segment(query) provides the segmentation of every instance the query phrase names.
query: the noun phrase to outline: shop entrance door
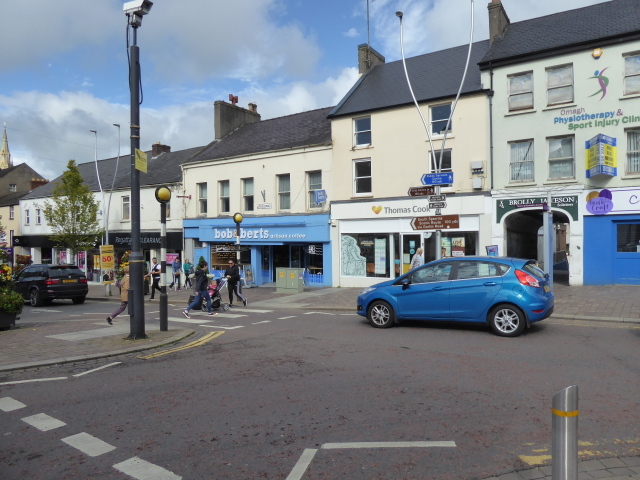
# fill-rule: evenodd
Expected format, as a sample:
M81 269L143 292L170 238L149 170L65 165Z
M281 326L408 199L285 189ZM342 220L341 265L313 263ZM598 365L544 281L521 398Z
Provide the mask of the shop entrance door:
M414 255L421 246L421 234L407 234L403 235L402 242L401 269L400 275L404 274L410 270L411 261ZM423 261L424 259L424 252L423 254Z

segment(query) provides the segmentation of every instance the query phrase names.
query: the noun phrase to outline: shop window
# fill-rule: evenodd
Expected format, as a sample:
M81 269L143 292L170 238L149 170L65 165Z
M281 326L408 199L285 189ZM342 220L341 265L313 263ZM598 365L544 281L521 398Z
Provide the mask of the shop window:
M122 199L122 220L126 221L130 220L130 197L128 196L123 196Z
M449 128L445 131L449 118L451 114L451 109L452 103L447 103L449 104L434 106L430 108L431 124L431 132L435 135L443 135L452 131L452 120L449 124Z
M640 252L640 223L629 223L627 224L617 224L617 252Z
M390 259L389 234L342 234L341 245L341 271L343 276L368 277L390 277Z
M560 104L573 102L573 70L572 65L568 65L564 66L547 69L547 104L550 106Z
M523 74L512 75L508 77L509 95L508 101L509 111L514 111L534 108L533 107L533 72L521 73Z
M431 172L452 172L452 149L447 149L443 151L441 150L435 150L435 157L430 155L431 161L434 162L435 160L435 164L432 164ZM450 187L452 184L442 184L441 187Z
M290 174L285 174L283 175L277 175L278 185L278 210L288 210L291 208L290 199Z
M220 201L220 213L226 213L230 212L230 191L229 180L219 181Z
M315 192L322 189L322 175L321 171L307 172L309 188L309 208L321 208L322 204L316 203L315 196L316 198Z
M640 130L630 130L626 132L627 134L627 156L626 173L640 173Z
M208 196L207 187L207 183L197 183L198 201L198 215L205 215L208 213L207 194Z
M575 163L574 158L573 137L563 137L561 138L552 138L548 139L549 153L549 179L563 179L575 177L574 168Z
M371 122L371 116L366 116L368 117L363 117L354 119L353 123L354 127L354 146L367 146L371 145L372 141Z
M637 55L629 55L625 57L624 86L624 95L636 94L640 93L640 55L636 54Z
M477 232L444 232L443 230L441 240L441 257L460 257L477 255L476 245L477 245ZM432 238L436 238L434 234L428 239L426 251L429 252L433 251L433 247L431 243ZM435 259L429 256L428 261Z
M362 159L360 160L354 160L354 195L368 195L372 193L372 176L371 159Z
M514 142L509 144L510 150L510 182L519 182L534 181L534 165L533 144L533 140L528 141Z
M246 178L242 179L243 189L243 208L245 212L249 212L254 210L254 178Z

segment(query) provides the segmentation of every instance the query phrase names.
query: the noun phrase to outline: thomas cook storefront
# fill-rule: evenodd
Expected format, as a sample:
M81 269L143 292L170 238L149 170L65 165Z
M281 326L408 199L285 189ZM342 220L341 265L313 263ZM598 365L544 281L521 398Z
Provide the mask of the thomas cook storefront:
M441 212L443 217L455 217L457 221L441 231L441 242L437 244L435 230L421 230L414 228L416 224L415 218L434 216L436 212L429 208L428 197L405 197L394 199L374 199L362 201L342 201L332 202L331 237L334 248L334 284L343 287L364 287L405 274L410 268L411 260L420 247L424 250L424 262L435 260L437 248L443 257L452 256L484 255L491 235L491 202L488 194L448 195L446 200L447 206Z
M229 258L237 258L239 249L240 264L246 280L249 273L254 284L258 286L276 281L276 268L304 268L305 284L309 286L331 286L332 269L329 227L330 216L326 213L315 215L301 215L244 217L240 229L240 238L238 243L235 234L235 224L231 218L199 219L190 219L183 222L185 242L191 242L195 264L202 255L212 270L223 270L227 268Z

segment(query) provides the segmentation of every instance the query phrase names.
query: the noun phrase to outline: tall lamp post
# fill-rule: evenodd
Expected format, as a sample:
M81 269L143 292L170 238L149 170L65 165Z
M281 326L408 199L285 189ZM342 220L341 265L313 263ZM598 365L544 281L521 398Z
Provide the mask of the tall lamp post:
M96 175L102 198L101 207L103 226L104 228L105 222L105 216L106 212L105 199L104 192L102 188L98 165L97 152L97 130L91 129L90 132L94 134L94 159L96 170ZM111 294L110 283L105 283L105 296L110 296ZM108 235L104 234L107 236L103 236L102 245L108 245ZM104 281L104 273L101 267L100 274L101 281ZM108 229L108 226L105 228Z
M240 263L240 241L241 231L240 226L243 220L243 215L238 212L233 215L233 219L236 225L236 264L239 265ZM239 290L242 294L242 280L239 283Z
M132 290L129 297L132 302L130 321L130 334L128 338L133 340L146 338L144 319L143 270L144 260L141 247L140 230L140 183L139 172L136 168L135 160L136 152L140 146L140 75L139 48L137 44L137 28L141 26L142 17L149 12L153 3L148 0L135 0L124 3L123 11L128 18L128 25L133 28L132 43L129 47L129 69L130 107L131 169L131 236L132 242L130 258L130 277Z
M160 286L161 290L160 297L160 331L168 331L168 295L166 289L166 252L167 248L166 231L166 215L167 205L171 198L171 190L166 186L161 186L156 188L155 195L156 200L160 203L161 210L161 275Z

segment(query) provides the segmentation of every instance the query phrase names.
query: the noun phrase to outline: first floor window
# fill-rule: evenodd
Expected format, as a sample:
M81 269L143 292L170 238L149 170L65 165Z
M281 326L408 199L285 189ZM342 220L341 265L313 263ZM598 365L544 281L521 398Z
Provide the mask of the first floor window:
M640 93L640 55L630 55L625 57L624 78L624 95L627 95Z
M372 194L372 174L371 159L354 160L354 194L357 195Z
M312 172L308 172L309 194L309 208L319 208L322 206L320 203L316 203L316 196L315 192L322 189L322 175L321 171L314 171Z
M15 218L15 206L10 206L10 210L9 219L12 220Z
M371 117L367 116L369 117L365 117L354 119L354 146L365 146L370 145L372 141L371 124Z
M288 210L291 208L290 199L290 174L277 175L278 185L278 200L279 204L278 206L279 210Z
M229 186L229 181L228 180L219 182L220 194L220 213L228 213L230 210Z
M517 182L534 181L534 170L533 141L528 141L514 142L509 144L510 148L510 182Z
M573 102L573 70L572 65L567 65L565 66L551 68L547 70L547 105L553 105Z
M123 196L122 199L122 220L130 220L130 197L128 196Z
M533 108L533 73L531 72L524 73L510 76L508 78L509 93L508 104L509 111L513 111Z
M562 138L552 138L548 140L549 150L549 179L575 178L574 167L574 160L573 137L564 137Z
M243 186L243 206L245 212L252 211L254 210L254 178L246 178L242 180Z
M617 252L640 252L640 223L631 223L627 224L617 224Z
M39 225L41 224L41 211L40 209L36 209L36 224Z
M197 183L198 201L198 215L206 215L208 211L207 206L207 183Z
M25 224L28 225L30 224L30 214L29 209L25 209Z
M451 149L447 149L443 151L441 150L435 150L435 157L431 156L432 165L431 172L452 172L452 153ZM447 187L452 186L449 184L445 184L441 187Z
M451 114L451 103L449 103L444 105L434 106L430 108L431 120L431 130L433 134L438 135L444 135L448 130L448 132L452 131L452 120L447 130L447 123Z
M627 158L626 173L640 173L640 130L631 130L627 132Z

